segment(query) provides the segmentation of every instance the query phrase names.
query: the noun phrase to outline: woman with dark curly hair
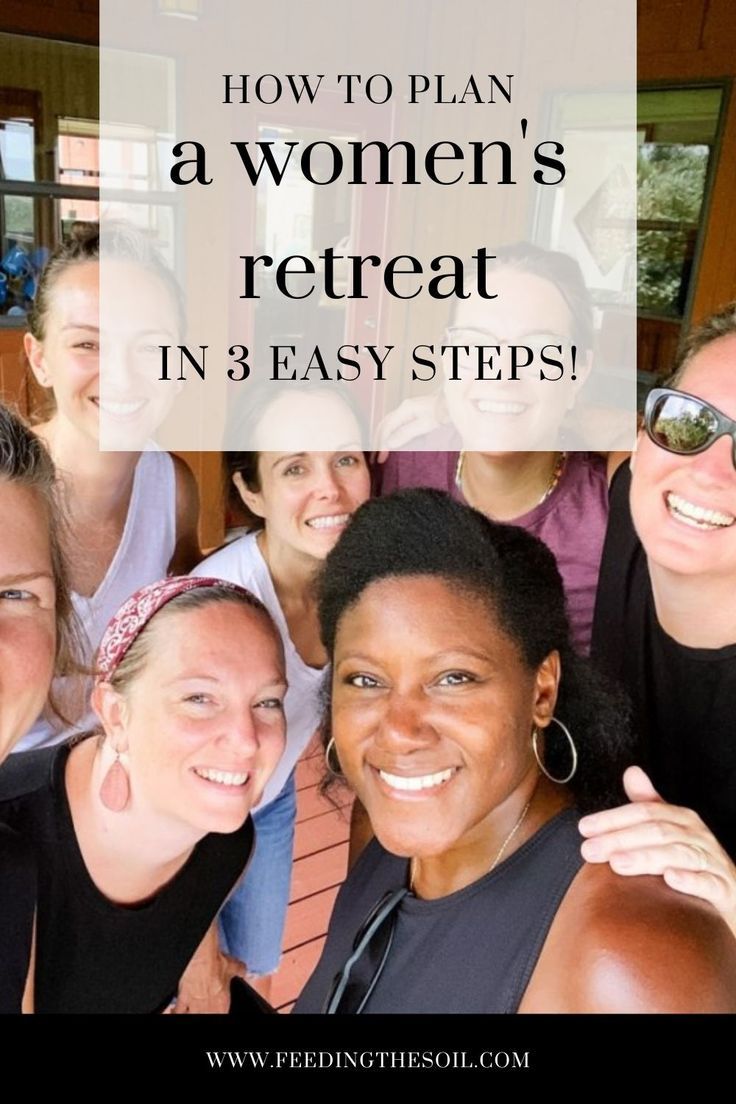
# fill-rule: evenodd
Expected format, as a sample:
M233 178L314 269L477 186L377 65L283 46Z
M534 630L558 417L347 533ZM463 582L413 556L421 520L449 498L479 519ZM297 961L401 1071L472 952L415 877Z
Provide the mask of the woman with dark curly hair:
M736 947L726 925L708 905L682 898L656 880L619 878L606 866L585 865L580 855L577 815L616 802L622 767L630 760L625 710L572 648L561 580L551 552L522 529L498 524L436 491L410 491L364 504L329 557L321 581L320 618L324 643L332 662L330 760L335 760L368 812L376 837L365 849L339 894L322 958L296 1006L298 1012L449 1012L736 1011Z

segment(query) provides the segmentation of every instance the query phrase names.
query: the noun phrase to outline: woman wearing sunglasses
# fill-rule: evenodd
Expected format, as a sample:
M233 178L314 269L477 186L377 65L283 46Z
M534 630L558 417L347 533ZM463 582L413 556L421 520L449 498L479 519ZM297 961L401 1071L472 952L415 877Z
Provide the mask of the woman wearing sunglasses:
M726 925L710 907L671 892L658 881L620 879L606 866L586 865L580 854L576 814L611 804L622 766L629 758L625 711L572 648L561 579L550 550L520 528L499 525L439 492L414 490L364 504L328 559L321 583L319 621L332 666L330 763L340 768L368 811L376 837L364 850L337 899L323 956L297 1004L298 1012L461 1012L736 1011L736 946Z
M621 467L612 484L610 521L603 556L593 635L593 657L626 688L633 701L635 726L642 739L643 760L661 799L641 775L629 779L629 788L639 801L582 823L583 831L597 836L584 845L584 855L592 861L609 861L618 872L663 874L670 886L713 902L736 928L736 800L736 742L733 737L736 697L736 310L733 303L692 331L670 385L652 392L646 405L645 425L630 467Z

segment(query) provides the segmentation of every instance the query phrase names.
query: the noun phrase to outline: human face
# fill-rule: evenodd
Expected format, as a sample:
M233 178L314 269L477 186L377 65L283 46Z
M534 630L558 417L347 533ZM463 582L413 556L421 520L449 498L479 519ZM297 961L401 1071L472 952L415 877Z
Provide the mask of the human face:
M266 535L270 549L285 548L316 560L323 560L335 544L348 523L351 515L370 495L370 477L363 453L354 449L332 452L277 453L265 452L260 454L258 468L261 489L258 493L244 492L241 481L241 493L248 506L265 521Z
M45 506L34 490L16 483L0 481L0 515L3 519L3 530L0 542L0 762L38 718L47 697L54 667L56 637L55 620L55 604L56 596L49 537L49 522Z
M175 304L168 288L155 274L133 263L112 260L103 266L93 261L74 264L63 272L51 289L43 342L26 335L26 350L36 378L44 386L53 390L58 419L88 441L99 443L102 413L103 447L128 449L144 443L166 414L173 394L156 378L160 375L161 353L159 345L176 343L179 328ZM101 317L101 285L103 293Z
M460 353L458 379L449 379L450 361L446 353L445 399L451 419L466 449L497 452L556 447L555 436L566 411L574 402L575 386L566 379L556 380L557 369L545 369L552 381L540 381L539 368L544 367L537 354L528 369L519 368L517 380L510 379L509 345L525 345L536 349L548 345L562 345L566 351L575 341L569 309L561 293L550 281L532 274L510 269L501 269L494 276L495 299L486 300L475 294L458 306L453 322L450 344L470 346L470 356ZM486 380L476 380L476 354L473 345L501 345L501 357L494 353L493 368L485 368ZM577 365L579 382L585 378L588 369L579 358Z
M718 438L705 452L689 456L675 455L658 446L642 433L632 463L631 505L634 524L650 563L673 573L683 575L736 576L736 473L732 458L732 443L729 437ZM736 335L729 335L710 343L695 356L685 371L679 385L682 390L705 400L730 417L736 417L736 403L734 387L734 365L736 361Z
M528 670L516 645L501 629L483 601L436 577L418 576L385 579L372 583L340 619L336 636L332 689L332 730L342 770L365 807L377 837L386 849L401 856L439 856L484 846L488 838L507 832L519 814L519 792L535 773L531 739L533 725L546 725L553 711L557 676L547 660L538 673Z
M219 602L196 609L162 611L151 626L144 667L121 695L107 685L98 689L95 704L114 748L127 753L132 802L142 809L185 827L197 838L209 832L235 832L258 800L283 751L285 739L283 700L286 689L281 641L261 613L233 602Z

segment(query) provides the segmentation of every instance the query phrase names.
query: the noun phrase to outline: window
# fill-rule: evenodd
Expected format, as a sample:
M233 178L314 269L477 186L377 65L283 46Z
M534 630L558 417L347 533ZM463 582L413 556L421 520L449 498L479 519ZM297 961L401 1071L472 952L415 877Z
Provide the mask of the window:
M683 88L642 90L638 97L638 208L637 231L638 259L638 326L637 359L642 395L651 384L671 374L683 325L688 318L691 295L695 284L698 254L705 223L705 203L717 156L717 138L724 91L721 86L696 86Z
M98 59L97 48L0 33L0 185L0 319L16 325L22 322L35 292L38 275L51 250L69 236L76 221L97 222L99 215Z
M638 195L639 312L681 320L685 315L699 234L709 166L715 142L722 94L720 87L641 92L639 97Z

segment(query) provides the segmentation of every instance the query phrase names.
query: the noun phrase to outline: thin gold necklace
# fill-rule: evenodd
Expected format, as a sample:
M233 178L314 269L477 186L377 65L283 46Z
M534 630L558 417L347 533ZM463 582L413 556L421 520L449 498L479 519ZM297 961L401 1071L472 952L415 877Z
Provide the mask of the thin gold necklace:
M536 787L523 809L518 819L504 840L487 872L488 873L492 872L500 862L508 846L515 835L522 825L526 817L532 803L536 791ZM414 889L416 869L416 858L412 857L410 861L409 872L409 891L414 894Z
M532 508L535 509L547 500L556 488L559 483L565 464L567 456L567 452L555 453L555 463L546 487L542 495ZM462 476L466 452L464 450L459 453L455 474L455 484L458 490L463 494Z

